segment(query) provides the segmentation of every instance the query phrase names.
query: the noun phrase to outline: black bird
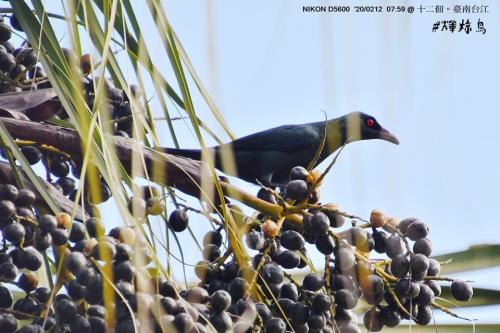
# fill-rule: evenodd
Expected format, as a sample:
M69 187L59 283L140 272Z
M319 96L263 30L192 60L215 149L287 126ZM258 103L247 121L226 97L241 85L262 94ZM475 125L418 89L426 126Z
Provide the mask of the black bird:
M330 120L297 125L285 125L258 132L221 145L207 149L215 158L215 167L230 175L236 176L251 183L257 183L257 180L268 186L275 186L285 183L288 179L290 171L295 166L307 167L313 158L321 143L324 135L325 123L327 127L325 145L316 164L321 162L347 142L351 142L361 140L380 139L399 145L398 139L388 131L379 125L375 118L361 112L355 112ZM201 150L193 149L159 148L164 152L197 160L201 160ZM234 158L233 168L230 162Z

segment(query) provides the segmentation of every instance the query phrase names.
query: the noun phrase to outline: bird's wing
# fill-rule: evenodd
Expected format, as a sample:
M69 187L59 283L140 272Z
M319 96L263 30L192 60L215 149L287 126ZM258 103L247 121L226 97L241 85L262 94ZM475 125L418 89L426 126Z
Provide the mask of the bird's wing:
M271 151L290 152L294 152L305 149L316 149L319 144L322 135L321 130L316 124L307 124L305 125L285 125L249 135L228 143L235 152L247 150L254 151L266 150Z

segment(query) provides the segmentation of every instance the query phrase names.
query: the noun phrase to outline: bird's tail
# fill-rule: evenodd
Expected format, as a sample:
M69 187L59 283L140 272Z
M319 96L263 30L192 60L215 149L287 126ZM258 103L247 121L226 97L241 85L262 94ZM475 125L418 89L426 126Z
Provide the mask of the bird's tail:
M185 157L190 158L196 160L200 160L201 158L201 150L197 149L186 149L166 148L161 148L161 152L162 151L169 154Z

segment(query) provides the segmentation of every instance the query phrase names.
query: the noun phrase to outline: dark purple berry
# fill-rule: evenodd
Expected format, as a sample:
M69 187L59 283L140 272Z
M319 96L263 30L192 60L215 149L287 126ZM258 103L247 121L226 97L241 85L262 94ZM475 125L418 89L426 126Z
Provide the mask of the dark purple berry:
M13 333L17 328L18 324L16 319L13 315L9 314L0 314L0 328L1 332L8 333Z
M418 221L418 219L414 217L409 217L411 218L406 218L400 221L397 227L402 234L405 234L410 224L411 224L416 221Z
M315 244L318 251L325 255L329 255L332 254L335 248L335 243L330 235L326 234L322 234L324 235L318 235L315 240Z
M381 253L385 253L386 251L386 241L388 237L389 237L387 233L374 229L373 233L372 235L375 243L375 247L374 248L376 252Z
M210 304L214 312L220 312L224 311L228 308L231 303L231 297L229 293L224 290L218 290L210 296L209 301Z
M430 323L433 317L432 310L430 306L419 306L418 308L418 312L416 316L416 320L418 324L422 325L426 325Z
M396 277L401 278L405 277L408 273L410 268L410 262L406 256L404 255L398 255L393 258L391 263L390 266L390 270L392 274Z
M255 250L261 250L265 245L265 238L262 232L257 231L255 230L251 230L246 236L246 243L249 248Z
M357 304L358 300L357 298L352 291L345 289L339 289L335 294L335 303L340 307L344 309L350 309L354 308Z
M212 325L217 331L218 332L225 332L231 328L232 326L232 322L231 318L227 312L219 312L221 313L217 313L210 315L209 320Z
M244 278L238 277L233 280L229 285L228 291L230 294L233 300L237 300L242 298L245 293L247 288L248 288L248 284Z
M20 189L16 200L16 204L20 206L29 207L33 205L36 199L35 193L32 191L28 189Z
M370 332L376 332L381 331L384 325L380 317L380 310L374 307L369 310L365 313L363 318L363 322L365 326L368 330Z
M268 320L265 326L264 331L266 333L284 333L286 330L286 326L284 321L280 318L270 318L272 319Z
M74 243L75 243L84 239L86 235L86 228L84 224L80 222L76 222L72 223L70 232L69 236L69 240Z
M18 270L16 266L11 262L7 262L0 264L0 279L10 280L11 281L16 279L18 272Z
M9 200L0 200L0 218L8 219L13 217L16 211L16 208L13 202Z
M300 257L296 252L287 250L282 252L275 258L274 258L276 263L283 267L283 268L288 269L296 268L300 263L301 258Z
M168 225L173 231L177 232L181 232L185 230L187 228L189 220L186 210L182 209L177 209L172 212L170 216L168 221Z
M451 293L452 295L456 300L460 301L469 302L473 295L473 290L470 284L462 280L455 280L451 285Z
M16 15L14 14L13 13L10 17L10 24L12 27L13 28L19 31L23 31L23 29Z
M319 313L315 313L313 312L309 314L308 322L307 323L310 329L313 330L320 330L324 327L326 323L326 319L324 315Z
M420 291L418 295L415 299L415 302L419 304L420 305L427 305L431 303L434 299L434 293L432 289L426 284L421 282L420 287Z
M3 231L3 236L6 240L15 245L19 244L20 243L24 240L25 232L25 228L19 223L12 223L6 227Z
M332 304L332 300L329 295L323 294L317 294L314 298L312 304L312 309L317 313L322 313L327 311L331 308Z
M392 306L388 306L386 307L382 307L381 311L380 312L380 318L383 324L388 327L395 327L400 324L401 318L399 311L395 308L390 307Z
M283 283L280 288L280 295L279 293L280 298L285 298L289 299L293 301L297 301L298 297L298 290L295 284L291 283Z
M280 237L280 242L282 246L289 250L296 251L294 250L299 250L303 248L305 243L304 238L297 232L292 230L283 231Z
M55 217L51 215L47 214L43 215L41 215L38 220L38 222L40 229L47 233L51 233L52 232L57 228L57 221Z
M297 166L293 168L292 168L290 172L289 179L292 180L306 180L307 176L309 175L309 171L305 168L301 166Z
M10 290L4 286L0 286L0 308L9 308L13 303L13 298L12 294Z
M427 275L430 276L436 276L440 273L441 269L441 264L435 259L429 259L429 267L427 271Z
M303 325L307 323L309 316L310 310L310 306L302 302L298 302L293 305L293 306L289 315L290 315L292 323L296 325Z
M389 258L393 258L399 255L404 254L406 250L405 245L401 238L398 235L394 234L387 238L385 242L386 246L386 251L387 255Z
M280 284L283 280L284 275L283 271L280 267L275 264L271 263L267 264L265 264L262 268L261 273L262 277L267 283L276 285Z
M91 330L91 326L90 322L84 317L79 315L70 323L70 328L72 333L93 333Z
M89 235L89 236L93 237L98 238L104 235L105 230L105 226L104 225L100 220L99 218L93 217L89 219L85 222L85 224L86 228Z
M42 154L38 148L34 146L25 146L21 148L21 152L24 156L30 165L34 165L38 163L42 157Z
M395 291L398 296L403 297L410 299L414 298L419 294L420 290L420 284L407 278L402 278L397 282L395 287Z
M59 246L64 245L68 242L69 238L69 236L67 231L68 230L56 228L51 234L53 243Z
M219 247L221 246L223 242L223 238L221 233L219 231L215 231L214 230L207 232L204 236L203 241L203 245L213 244Z
M40 303L45 304L47 303L49 299L51 294L51 290L49 288L43 287L38 287L31 295L37 299Z
M317 273L309 273L304 277L303 284L303 288L306 290L312 291L316 291L320 289L324 286L324 282L323 276Z
M38 270L41 266L43 262L43 256L37 250L32 247L26 247L22 253L21 261L22 260L23 262L23 266L27 269L33 271L34 271Z
M257 198L273 204L276 204L277 202L275 197L272 193L272 192L264 188L262 188L258 191L257 195Z
M175 327L179 333L189 333L194 326L193 320L188 313L180 313L176 315L173 322Z
M307 194L308 188L307 183L303 180L292 180L287 184L285 189L286 197L292 200L299 201L301 201L305 199Z
M410 261L410 265L412 273L412 278L416 280L420 280L424 278L427 274L427 271L429 267L429 259L425 256L421 254L416 254L411 257Z
M432 245L431 241L427 238L423 238L416 241L413 246L413 252L416 254L422 254L426 256L430 256L432 251Z
M220 248L215 245L211 244L208 244L203 250L203 257L204 259L209 261L212 262L216 261L221 255L221 251Z
M315 234L326 234L328 231L330 227L330 223L328 218L325 213L319 212L318 212L313 215L311 222L311 225Z
M66 269L75 275L75 276L78 275L86 269L87 269L87 259L83 253L79 252L72 252L66 256L64 261L64 265Z
M421 221L415 221L409 225L405 233L405 236L409 237L411 240L415 241L419 239L422 239L428 236L429 230L428 226L423 222Z

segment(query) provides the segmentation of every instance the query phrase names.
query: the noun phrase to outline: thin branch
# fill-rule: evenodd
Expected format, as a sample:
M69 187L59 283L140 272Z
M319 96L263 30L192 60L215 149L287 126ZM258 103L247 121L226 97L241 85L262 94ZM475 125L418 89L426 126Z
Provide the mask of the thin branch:
M472 321L473 320L465 317L463 317L453 312L447 308L435 302L432 302L431 305L436 308L456 318L468 321Z
M313 158L307 167L307 170L310 171L314 168L321 155L323 151L326 140L328 119L326 114L327 113L323 111L325 116L324 129L324 130L322 134L321 141L317 149Z

